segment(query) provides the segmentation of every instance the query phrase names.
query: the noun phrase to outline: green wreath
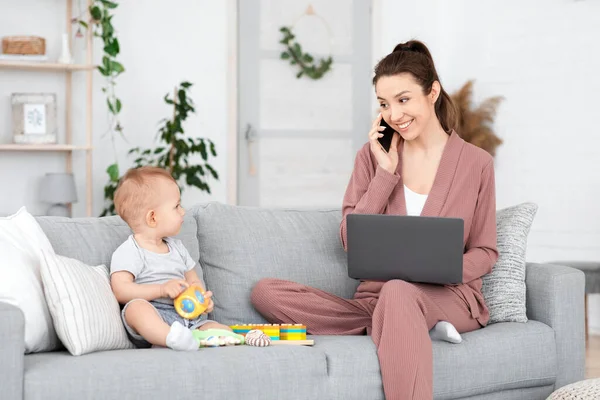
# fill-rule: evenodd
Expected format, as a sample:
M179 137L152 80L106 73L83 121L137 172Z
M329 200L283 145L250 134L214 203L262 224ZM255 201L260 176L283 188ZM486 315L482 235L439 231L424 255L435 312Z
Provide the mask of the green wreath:
M329 72L333 60L331 56L325 59L320 59L317 67L314 62L314 57L307 53L303 53L301 46L299 43L292 41L295 37L290 28L285 26L280 29L284 36L280 43L286 46L286 51L281 52L281 59L286 60L290 60L290 65L298 65L301 70L295 75L299 79L304 75L315 80L320 79L328 70Z

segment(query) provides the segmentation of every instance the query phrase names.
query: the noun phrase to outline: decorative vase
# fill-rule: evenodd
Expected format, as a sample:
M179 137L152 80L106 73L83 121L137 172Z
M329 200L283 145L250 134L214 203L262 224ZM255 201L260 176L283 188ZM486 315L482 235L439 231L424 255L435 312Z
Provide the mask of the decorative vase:
M64 33L62 37L62 51L60 56L58 60L59 63L68 64L69 64L73 63L73 59L70 50L69 42L69 38L68 34Z

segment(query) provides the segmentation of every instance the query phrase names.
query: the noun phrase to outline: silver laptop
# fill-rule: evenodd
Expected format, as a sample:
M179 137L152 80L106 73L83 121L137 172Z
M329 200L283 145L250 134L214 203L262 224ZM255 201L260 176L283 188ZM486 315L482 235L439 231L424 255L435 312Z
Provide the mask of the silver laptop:
M380 280L384 281L396 279L419 283L448 284L462 283L463 243L464 221L458 218L382 215L348 214L347 219L347 242L348 274L351 278L367 280Z

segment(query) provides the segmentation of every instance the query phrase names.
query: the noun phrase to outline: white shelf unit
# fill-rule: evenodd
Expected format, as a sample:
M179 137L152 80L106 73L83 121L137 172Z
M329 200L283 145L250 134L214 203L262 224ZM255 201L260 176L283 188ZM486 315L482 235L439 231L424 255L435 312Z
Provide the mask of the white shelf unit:
M47 72L63 72L65 76L65 143L59 144L0 144L0 152L12 151L31 152L37 151L66 153L66 164L65 169L67 173L73 173L73 151L84 151L86 155L85 160L85 180L86 216L92 216L93 200L92 157L92 105L93 75L95 67L93 63L92 31L91 26L86 33L86 47L85 64L64 64L49 62L14 61L0 60L0 69L7 69L42 73ZM85 145L73 145L72 114L72 73L86 73L86 92ZM66 29L69 39L69 45L71 45L72 31L71 21L73 14L72 0L66 0ZM91 6L92 0L87 0L87 7Z

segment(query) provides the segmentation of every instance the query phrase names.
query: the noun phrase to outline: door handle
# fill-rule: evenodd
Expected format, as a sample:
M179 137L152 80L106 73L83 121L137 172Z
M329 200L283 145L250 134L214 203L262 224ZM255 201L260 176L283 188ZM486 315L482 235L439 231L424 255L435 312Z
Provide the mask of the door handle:
M252 145L256 138L256 133L251 124L247 124L244 136L247 142L248 160L249 165L248 166L248 173L252 176L256 175L256 168L253 160L253 156Z

